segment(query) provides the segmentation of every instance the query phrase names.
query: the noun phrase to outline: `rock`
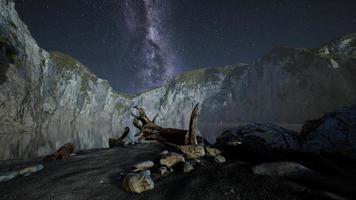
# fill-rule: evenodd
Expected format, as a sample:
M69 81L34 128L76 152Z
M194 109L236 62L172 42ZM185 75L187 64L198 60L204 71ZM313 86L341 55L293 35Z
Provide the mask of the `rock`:
M315 120L316 122L313 127L308 129L304 128L302 146L304 151L306 151L321 154L330 158L337 159L356 159L356 103L355 105L337 110L334 112L328 113L319 119ZM303 126L306 127L310 127L310 120Z
M222 153L221 151L215 148L210 147L206 146L205 147L206 156L213 157Z
M310 169L300 164L292 162L275 162L273 163L265 163L259 164L253 167L253 173L259 175L277 176L286 177L297 177L303 175L310 174L314 174L316 175L317 173Z
M225 157L223 157L223 156L219 154L219 155L214 156L214 161L218 163L225 163L226 161Z
M281 127L273 124L267 124L256 123L252 124L244 125L226 131L219 137L217 138L216 145L223 147L240 146L249 147L252 149L259 149L263 151L265 149L277 149L296 150L300 150L300 145L298 137L298 133Z
M162 151L159 155L161 156L165 155L169 153L168 150L166 150Z
M122 184L126 191L136 193L142 193L142 192L154 189L154 183L150 176L147 175L142 173L128 173L125 177Z
M172 167L178 163L183 162L185 162L185 158L180 154L176 153L174 153L171 152L161 157L160 162L160 164L168 167Z
M43 169L45 167L41 164L33 166L31 166L24 168L20 170L18 170L18 173L21 175L29 174L37 172Z
M150 168L154 166L154 163L151 161L144 161L139 163L138 163L132 166L133 170L133 172L136 172L145 170Z
M70 154L72 154L73 153L75 148L73 143L66 143L55 152L51 155L48 158L53 161L56 160L65 160L70 158Z
M189 162L188 161L184 163L183 166L183 172L186 173L190 172L190 171L194 170L194 169L193 165Z
M0 174L0 183L3 182L9 181L9 180L13 179L19 175L19 172L17 171L11 171L9 172L5 172Z
M151 175L151 171L149 170L145 170L141 172L143 174L149 176Z
M186 158L191 159L196 159L205 156L205 150L203 146L199 145L181 145L177 148L183 153Z
M158 168L158 170L157 170L159 175L161 176L165 176L171 173L169 169L168 168L163 166L163 167Z

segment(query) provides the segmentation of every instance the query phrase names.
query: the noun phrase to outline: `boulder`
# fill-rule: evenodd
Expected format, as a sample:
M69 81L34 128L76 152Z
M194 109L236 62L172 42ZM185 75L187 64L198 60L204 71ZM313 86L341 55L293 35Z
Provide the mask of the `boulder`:
M59 148L58 150L48 157L48 159L53 161L56 160L66 160L70 158L70 154L72 154L73 153L75 148L74 144L70 143L66 143L66 144Z
M221 151L215 148L210 147L206 146L205 148L206 156L213 157L222 153Z
M259 175L275 176L288 177L297 177L302 175L311 174L317 174L317 173L310 169L300 164L293 162L275 162L271 163L265 163L259 164L253 167L253 173Z
M203 146L199 145L181 145L177 148L183 153L186 158L191 159L196 159L205 156L205 150Z
M126 191L136 193L142 193L142 192L154 189L154 183L150 176L146 174L140 173L128 173L125 177L122 184Z
M181 154L175 153L170 152L170 153L163 155L160 160L160 164L168 167L172 167L178 163L183 162L185 162L185 159Z
M252 124L244 125L233 128L226 131L219 137L217 138L216 145L223 147L238 147L240 146L249 147L252 149L258 149L262 150L267 149L277 149L296 150L300 150L300 145L298 135L298 133L281 127L273 124L267 124L256 123Z
M150 168L154 166L154 163L151 161L144 161L139 163L138 163L132 166L133 170L133 172L136 172L145 170Z
M356 159L356 105L339 109L334 112L328 113L319 119L312 121L317 121L312 129L307 127L310 127L310 121L306 122L303 128L303 139L302 144L303 150L310 152L323 154L328 157L337 159L346 158Z

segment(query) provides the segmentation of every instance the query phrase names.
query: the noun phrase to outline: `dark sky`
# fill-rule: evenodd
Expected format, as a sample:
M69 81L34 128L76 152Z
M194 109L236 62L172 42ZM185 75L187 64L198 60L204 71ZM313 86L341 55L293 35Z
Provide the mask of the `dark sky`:
M16 0L18 13L27 24L32 34L40 46L50 51L59 51L69 54L88 66L98 77L109 80L114 89L122 92L133 93L148 89L162 84L170 77L181 72L203 67L222 66L242 62L251 62L259 58L275 46L306 47L317 47L321 44L347 33L356 32L356 0L350 0L245 0L146 0Z

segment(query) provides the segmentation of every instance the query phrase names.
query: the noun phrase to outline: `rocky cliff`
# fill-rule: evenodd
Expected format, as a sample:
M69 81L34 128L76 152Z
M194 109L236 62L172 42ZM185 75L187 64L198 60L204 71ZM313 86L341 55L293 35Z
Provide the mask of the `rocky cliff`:
M30 34L26 26L20 19L14 8L14 3L6 0L0 0L1 63L0 108L0 147L0 159L23 158L49 154L55 149L67 142L74 142L78 149L100 147L107 146L107 137L117 135L121 128L118 124L118 120L125 105L129 102L129 98L114 92L107 81L98 78L94 75L83 65L73 58L57 52L48 52L40 48Z
M356 34L348 35L327 44L318 49L275 48L257 62L217 68L201 69L179 75L163 86L137 95L133 97L114 92L107 81L97 78L82 64L73 58L58 52L48 52L40 48L30 34L26 26L20 19L14 7L14 3L9 0L0 0L0 128L0 159L26 158L48 154L66 142L73 142L78 149L106 147L108 137L119 136L125 126L131 126L131 139L136 130L132 126L131 107L136 104L144 107L149 115L160 114L156 122L164 127L188 128L189 115L195 103L201 102L201 109L199 120L199 129L201 134L212 142L223 128L230 125L251 122L271 122L285 124L302 124L305 120L318 117L327 112L356 102L356 40Z

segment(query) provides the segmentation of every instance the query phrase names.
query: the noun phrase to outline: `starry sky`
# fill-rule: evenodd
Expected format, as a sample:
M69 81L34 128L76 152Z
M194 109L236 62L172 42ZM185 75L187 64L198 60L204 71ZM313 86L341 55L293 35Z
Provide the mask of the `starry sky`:
M17 9L20 16L28 26L33 36L41 47L49 51L59 51L70 55L83 63L100 78L107 79L116 91L128 93L136 93L162 85L175 75L186 71L204 67L212 67L228 65L238 63L249 63L258 59L275 46L304 47L317 47L326 42L348 33L356 32L356 0L350 0L239 0L99 0L15 0Z

